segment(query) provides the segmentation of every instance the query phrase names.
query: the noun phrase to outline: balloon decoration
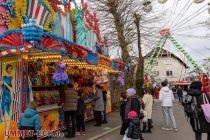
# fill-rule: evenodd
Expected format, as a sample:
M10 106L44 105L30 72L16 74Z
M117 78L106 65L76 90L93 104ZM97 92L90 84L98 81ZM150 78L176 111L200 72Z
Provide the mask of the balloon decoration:
M2 6L8 9L8 10L12 17L15 17L14 8L14 1L9 0L5 0L5 2L1 4L0 5L1 6Z
M120 86L124 86L125 84L123 73L120 73L119 77L118 77L117 81Z
M150 12L152 9L151 1L147 0L143 3L143 10L146 12Z
M167 0L158 0L158 3L163 4L167 2Z
M195 4L196 3L198 4L204 2L206 0L193 0Z

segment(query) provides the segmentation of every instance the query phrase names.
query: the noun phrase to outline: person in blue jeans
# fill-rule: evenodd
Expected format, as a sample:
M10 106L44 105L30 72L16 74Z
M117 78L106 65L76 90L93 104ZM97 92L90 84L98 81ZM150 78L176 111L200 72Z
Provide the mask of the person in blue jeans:
M174 97L173 92L169 89L168 85L168 81L166 80L165 80L161 83L163 87L161 88L160 92L159 99L161 102L162 109L163 115L165 122L165 126L162 127L163 130L172 130L176 132L178 131L176 124L176 123L173 112L173 105Z
M21 130L31 130L35 132L40 131L42 127L41 124L40 116L39 116L37 111L36 110L36 104L33 100L32 102L30 102L29 106L24 112L21 116L18 122L18 129ZM20 139L25 140L36 140L37 138L37 136L35 135L33 136L23 137Z

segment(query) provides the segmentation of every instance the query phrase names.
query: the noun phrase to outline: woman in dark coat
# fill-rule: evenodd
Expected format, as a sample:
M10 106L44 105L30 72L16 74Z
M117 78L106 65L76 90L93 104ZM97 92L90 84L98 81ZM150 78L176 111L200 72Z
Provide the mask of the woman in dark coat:
M126 93L121 93L120 102L121 102L120 107L120 115L122 120L122 124L120 132L121 135L124 135L125 134L125 130L126 130L128 126L128 122L125 122L125 111L127 100Z
M196 121L192 118L190 118L190 123L194 132L195 132L195 139L197 140L201 140L202 136L202 133L208 133L208 137L207 140L210 140L210 123L208 123L205 119L205 117L202 111L202 110L201 108L201 114L198 116L198 120ZM189 93L188 91L188 95L190 95L194 97L196 97L198 106L200 109L203 102L202 87L202 83L199 81L195 81L191 83ZM208 96L207 96L209 101L210 103L210 97Z
M136 90L132 88L128 88L130 89L127 89L127 100L125 110L125 116L124 121L128 123L129 121L128 117L128 113L131 111L135 111L137 113L139 120L139 124L140 122L140 117L141 119L140 110L142 107L143 102L141 102L141 101L136 94ZM139 136L140 134L140 140L144 140L140 130Z

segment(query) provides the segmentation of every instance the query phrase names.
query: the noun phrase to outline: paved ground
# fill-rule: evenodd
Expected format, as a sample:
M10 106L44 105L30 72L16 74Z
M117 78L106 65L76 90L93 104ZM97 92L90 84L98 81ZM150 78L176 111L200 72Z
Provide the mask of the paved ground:
M153 112L153 116L154 126L152 134L143 134L144 139L147 140L194 140L194 134L189 123L185 117L183 111L182 106L177 103L174 104L174 113L177 124L179 130L178 132L166 131L162 130L161 127L163 122L162 119L162 115L161 108L159 102L156 102L154 105ZM96 136L106 134L103 136L99 138L96 139L98 140L122 140L122 136L119 135L119 127L121 123L121 118L120 120L119 112L113 112L108 115L109 124L104 125L101 127L94 127L94 122L87 122L86 125L86 136L77 136L71 140L86 140L95 139L94 137ZM50 140L67 140L67 138L50 138ZM105 133L113 130L116 130L112 132L107 134ZM203 138L204 140L206 139L206 135L204 135Z
M119 112L113 112L109 114L108 115L108 122L110 123L106 124L103 124L102 127L94 127L95 121L91 121L86 123L86 135L84 136L75 136L77 137L70 139L73 140L86 140L94 137L95 136L106 133L109 131L113 131L111 130L115 129L121 125L121 119L119 115ZM69 140L69 138L51 138L48 140Z
M177 124L179 131L177 132L169 131L165 131L161 129L161 126L163 122L162 119L162 114L161 109L159 103L157 103L154 105L153 116L154 126L152 134L143 134L144 139L147 140L194 140L194 134L189 123L185 117L183 111L182 106L176 103L174 106L174 113ZM112 133L110 133L110 134L98 139L99 140L122 140L122 136L119 135L119 130L117 130ZM203 137L203 140L207 139L205 134Z

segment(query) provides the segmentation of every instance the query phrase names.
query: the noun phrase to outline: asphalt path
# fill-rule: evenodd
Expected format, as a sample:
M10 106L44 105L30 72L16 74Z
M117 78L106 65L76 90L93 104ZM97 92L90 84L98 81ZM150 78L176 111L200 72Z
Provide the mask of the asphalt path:
M173 108L176 121L178 129L178 132L168 131L163 130L161 129L163 122L163 118L161 110L160 104L158 101L154 104L153 111L153 115L154 127L151 134L145 134L144 132L143 136L145 140L194 140L194 132L193 132L191 127L184 114L182 106L177 102L174 103L174 107ZM99 140L122 140L122 136L119 135L119 129L115 131L98 139ZM208 139L205 137L207 137L204 133L203 138L203 140L204 140Z

